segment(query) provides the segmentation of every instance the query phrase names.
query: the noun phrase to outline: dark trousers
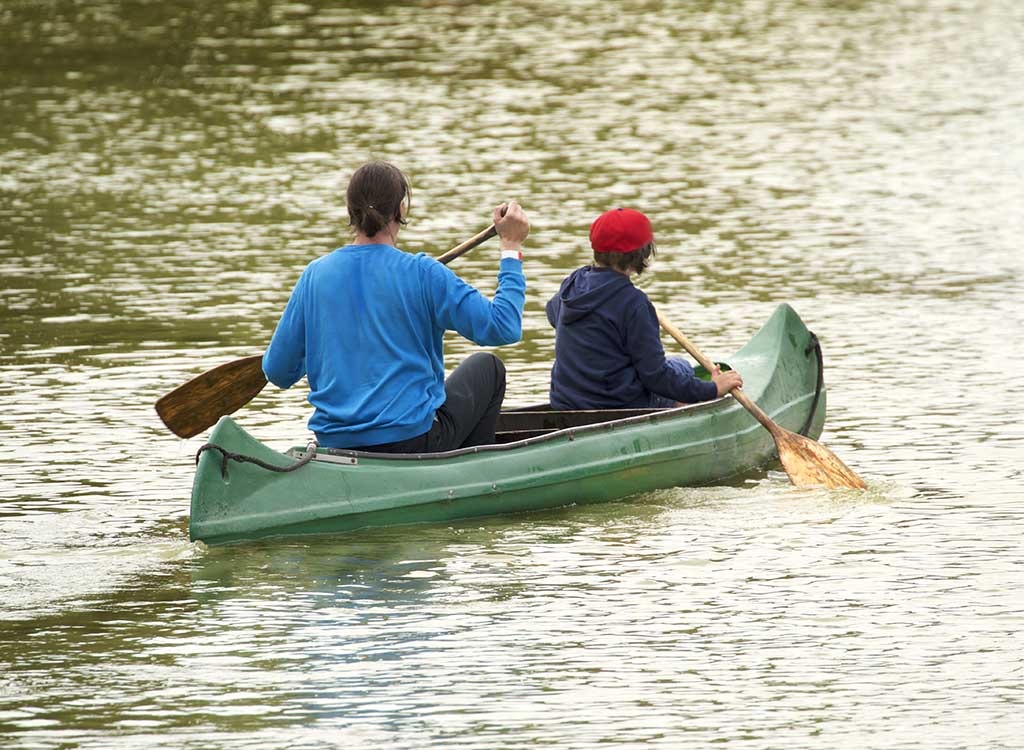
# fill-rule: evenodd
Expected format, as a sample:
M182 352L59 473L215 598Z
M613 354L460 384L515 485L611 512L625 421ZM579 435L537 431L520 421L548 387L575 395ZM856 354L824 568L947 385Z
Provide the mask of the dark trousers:
M428 432L409 439L381 445L363 447L358 450L392 453L431 453L494 443L496 424L506 389L506 370L501 360L491 353L478 352L465 359L445 380L446 401L436 412L433 424Z

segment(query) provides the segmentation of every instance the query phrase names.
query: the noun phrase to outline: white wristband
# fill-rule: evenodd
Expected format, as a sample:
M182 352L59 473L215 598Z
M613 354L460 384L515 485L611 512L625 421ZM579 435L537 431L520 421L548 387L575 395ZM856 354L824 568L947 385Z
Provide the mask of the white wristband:
M501 251L500 257L503 259L509 258L521 261L522 259L522 254L520 250L516 249L505 249Z

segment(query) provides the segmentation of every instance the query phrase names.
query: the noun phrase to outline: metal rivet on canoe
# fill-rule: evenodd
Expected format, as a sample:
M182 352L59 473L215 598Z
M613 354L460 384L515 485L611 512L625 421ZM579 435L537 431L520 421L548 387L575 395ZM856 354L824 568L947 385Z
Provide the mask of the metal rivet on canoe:
M449 489L448 492L448 497L450 498L454 497L454 493L455 494L453 489Z
M496 490L497 489L497 485L496 482L492 482L492 490Z

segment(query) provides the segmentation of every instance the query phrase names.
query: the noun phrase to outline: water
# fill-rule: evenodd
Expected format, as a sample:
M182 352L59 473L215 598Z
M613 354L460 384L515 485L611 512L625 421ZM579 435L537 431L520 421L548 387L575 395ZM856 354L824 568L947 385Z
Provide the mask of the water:
M1024 233L1024 6L1010 0L579 2L233 3L208 8L180 2L48 4L15 0L0 8L0 472L0 737L5 747L579 747L1022 747L1022 523L1018 487L1024 463L1021 244ZM730 486L668 490L615 503L501 519L210 549L187 543L187 505L197 438L181 442L167 433L151 408L158 397L206 368L262 350L302 266L345 240L343 188L351 169L374 155L396 161L413 179L413 216L400 244L439 254L489 224L489 206L513 196L525 204L534 228L526 250L529 290L524 342L501 350L511 375L509 402L543 401L553 339L541 309L563 275L586 260L588 222L608 206L633 205L653 217L661 254L644 290L707 353L723 357L743 343L780 301L790 302L822 339L830 391L825 443L870 482L866 494L794 490L778 470ZM237 416L258 437L281 448L304 442L305 394L268 389ZM456 271L483 289L493 289L497 247L486 245L455 262ZM446 353L453 362L474 348L452 336Z

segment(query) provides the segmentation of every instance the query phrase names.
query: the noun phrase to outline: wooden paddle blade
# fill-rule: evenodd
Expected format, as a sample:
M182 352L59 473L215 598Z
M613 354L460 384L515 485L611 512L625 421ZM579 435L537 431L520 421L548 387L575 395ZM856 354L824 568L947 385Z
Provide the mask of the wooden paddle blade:
M795 433L779 428L773 433L781 462L792 483L800 487L821 486L831 489L839 488L866 489L866 483L826 447L815 441Z
M828 449L815 441L787 430L776 423L751 399L738 387L731 390L731 395L761 423L773 436L781 462L792 483L797 486L824 486L828 488L846 488L865 489L867 484ZM715 365L703 353L659 312L658 319L663 329L668 333L710 373Z
M255 355L223 364L196 377L157 400L155 407L158 414L166 426L179 437L188 438L196 435L215 424L221 416L231 414L254 398L266 385L267 381L262 369L262 355Z

